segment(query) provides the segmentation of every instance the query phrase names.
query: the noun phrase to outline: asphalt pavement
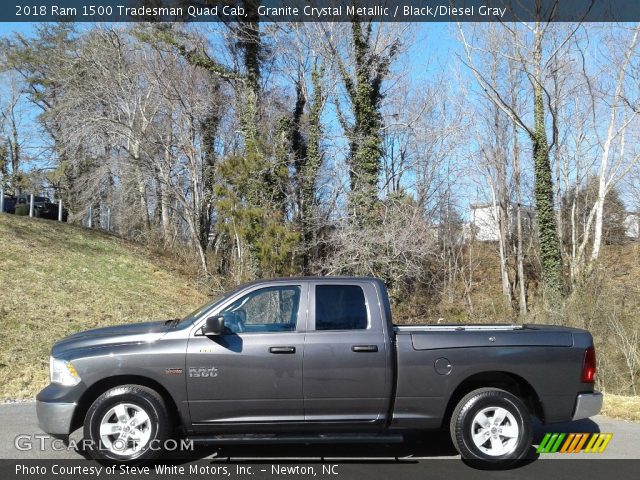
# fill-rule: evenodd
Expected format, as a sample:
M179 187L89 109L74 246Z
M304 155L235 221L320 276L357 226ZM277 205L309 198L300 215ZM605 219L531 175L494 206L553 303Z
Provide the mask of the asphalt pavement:
M430 432L411 438L401 444L337 445L244 445L196 447L188 459L167 455L162 459L177 465L217 466L218 470L203 472L208 479L222 476L219 467L225 465L226 476L239 478L268 478L273 480L287 476L300 479L314 477L348 479L391 478L398 480L405 478L465 478L488 475L487 473L461 461L446 432ZM589 478L602 475L611 476L612 467L615 479L636 478L640 467L640 424L598 416L591 419L552 425L536 425L535 444L539 442L546 432L589 433L612 433L613 437L603 454L536 454L532 446L532 458L506 472L492 472L493 478L538 478L542 475L552 475L567 478ZM39 461L51 467L53 461L63 464L74 464L73 460L85 459L81 448L82 430L72 433L70 447L54 441L38 429L34 403L0 404L0 458L0 462L2 478L32 478L26 474L18 474L17 465L37 466ZM174 476L160 475L156 478L182 478L178 471ZM89 477L70 475L61 477L72 479ZM194 470L189 478L198 477ZM236 470L244 465L249 470ZM291 470L279 470L283 466Z

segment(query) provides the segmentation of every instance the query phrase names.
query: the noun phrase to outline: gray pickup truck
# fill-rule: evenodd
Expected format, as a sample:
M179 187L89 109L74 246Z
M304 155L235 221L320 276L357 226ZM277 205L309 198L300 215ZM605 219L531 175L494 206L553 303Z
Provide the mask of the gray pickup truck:
M62 438L83 425L85 440L93 457L114 461L146 461L159 455L165 442L176 434L202 443L274 441L285 442L389 442L402 439L405 432L449 428L454 444L464 458L483 461L513 461L527 455L532 443L532 415L548 423L591 417L600 411L603 395L594 391L595 355L592 337L587 331L555 326L527 325L464 325L396 326L392 324L389 302L383 281L372 278L313 277L266 280L243 285L182 319L95 329L69 336L53 345L50 367L51 383L37 395L37 413L42 430Z

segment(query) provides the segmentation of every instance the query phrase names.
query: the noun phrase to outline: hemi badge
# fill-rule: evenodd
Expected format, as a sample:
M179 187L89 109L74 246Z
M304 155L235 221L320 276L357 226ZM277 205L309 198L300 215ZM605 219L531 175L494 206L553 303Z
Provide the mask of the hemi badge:
M165 374L172 375L179 375L183 373L183 369L181 368L169 368L165 369Z

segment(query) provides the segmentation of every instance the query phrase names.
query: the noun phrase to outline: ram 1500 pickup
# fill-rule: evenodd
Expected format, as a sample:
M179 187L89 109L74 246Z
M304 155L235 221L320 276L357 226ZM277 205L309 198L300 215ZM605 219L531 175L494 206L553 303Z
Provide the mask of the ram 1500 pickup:
M345 441L363 442L401 440L404 432L449 428L453 442L463 458L484 461L509 461L525 457L532 444L532 415L547 423L575 420L598 414L603 396L594 390L595 353L591 334L584 330L555 326L529 325L466 325L394 326L384 282L375 278L312 277L265 280L246 284L200 308L183 319L94 329L63 338L53 346L50 362L51 383L37 395L37 413L42 430L64 438L82 425L91 456L112 461L146 461L160 454L162 443L176 433L201 442L277 441L284 442Z

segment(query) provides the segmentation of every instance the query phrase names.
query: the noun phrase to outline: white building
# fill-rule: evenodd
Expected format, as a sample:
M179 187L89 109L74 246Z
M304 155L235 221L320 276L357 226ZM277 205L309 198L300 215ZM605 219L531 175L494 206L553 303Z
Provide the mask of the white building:
M470 223L469 225L470 235L479 241L490 242L499 240L498 217L498 210L491 204L472 204L470 207ZM625 233L626 237L631 239L640 240L640 213L627 212L623 222L625 229ZM524 206L521 209L523 230L525 233L530 231L535 222L535 211L532 207ZM509 233L514 233L517 229L515 214L515 204L510 205L512 223L510 227Z
M627 213L623 222L625 229L625 233L627 237L638 240L640 239L640 215L637 213Z
M470 227L471 233L477 240L487 242L494 241L498 241L499 237L498 216L498 207L494 208L493 204L470 204ZM522 229L525 233L529 232L534 224L535 212L533 208L528 206L521 206ZM511 224L509 226L509 233L513 233L517 230L516 216L515 212L516 204L509 204Z

